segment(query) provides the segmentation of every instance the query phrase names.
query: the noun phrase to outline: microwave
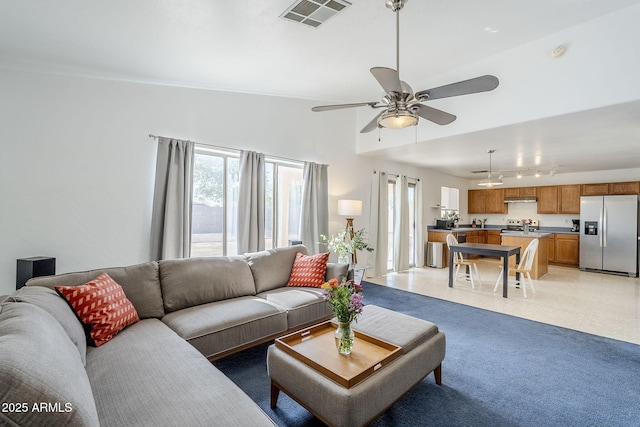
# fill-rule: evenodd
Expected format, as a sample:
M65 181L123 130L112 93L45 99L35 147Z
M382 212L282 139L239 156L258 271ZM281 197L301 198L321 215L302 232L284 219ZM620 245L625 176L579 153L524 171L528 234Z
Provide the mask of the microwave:
M452 229L454 225L454 220L436 220L436 224L435 228L438 229Z

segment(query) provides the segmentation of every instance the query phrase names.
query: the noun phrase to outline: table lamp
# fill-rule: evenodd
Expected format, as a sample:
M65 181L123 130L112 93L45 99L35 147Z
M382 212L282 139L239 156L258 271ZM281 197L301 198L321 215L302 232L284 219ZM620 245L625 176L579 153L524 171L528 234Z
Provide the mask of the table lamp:
M346 230L351 240L354 236L354 232L353 221L354 217L362 215L362 200L338 200L338 215L346 217ZM352 260L353 264L357 264L357 256L355 252L352 255Z

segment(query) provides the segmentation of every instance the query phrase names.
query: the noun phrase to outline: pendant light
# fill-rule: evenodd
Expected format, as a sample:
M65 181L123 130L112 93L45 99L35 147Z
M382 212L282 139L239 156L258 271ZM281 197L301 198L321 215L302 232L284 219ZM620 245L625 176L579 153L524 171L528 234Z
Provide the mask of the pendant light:
M492 154L496 151L492 149L489 150L487 150L488 155L489 153L490 158L489 165L490 165L487 179L485 179L478 183L479 186L491 187L499 185L503 185L503 183L501 179L492 179Z

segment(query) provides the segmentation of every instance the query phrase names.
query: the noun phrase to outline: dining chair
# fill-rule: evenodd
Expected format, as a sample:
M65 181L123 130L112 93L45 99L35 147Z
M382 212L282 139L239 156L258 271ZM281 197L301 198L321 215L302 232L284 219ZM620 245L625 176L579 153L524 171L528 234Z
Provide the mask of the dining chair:
M480 287L482 284L477 264L477 260L467 259L463 257L462 253L456 252L454 258L455 271L454 280L458 277L461 266L465 266L465 276L471 281L472 289L475 289L475 285L474 276L478 282ZM448 234L446 239L447 245L450 248L451 245L458 245L458 242L455 236L451 234Z
M535 289L533 285L532 279L530 274L533 266L533 262L539 245L539 239L533 239L530 241L521 257L519 264L514 270L517 273L521 273L520 282L522 286L524 298L527 298L526 285L527 287L527 281L533 293L535 294ZM503 266L501 265L500 273L497 280L494 289L494 293L499 287L503 274ZM514 279L514 283L518 283Z

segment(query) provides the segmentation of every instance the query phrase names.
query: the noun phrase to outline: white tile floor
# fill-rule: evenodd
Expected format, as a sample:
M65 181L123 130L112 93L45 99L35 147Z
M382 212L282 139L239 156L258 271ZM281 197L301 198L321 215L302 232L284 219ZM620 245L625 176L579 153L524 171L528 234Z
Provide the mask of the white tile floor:
M472 290L470 282L459 278L452 289L448 287L448 269L422 268L414 268L406 272L394 273L378 277L364 279L370 282L489 310L633 343L640 344L640 279L599 273L583 272L576 268L550 266L548 273L538 280L534 280L535 295L527 289L527 299L523 298L522 290L510 285L508 299L502 298L502 287L494 294L493 289L500 270L495 261L481 260L479 264L482 286Z

